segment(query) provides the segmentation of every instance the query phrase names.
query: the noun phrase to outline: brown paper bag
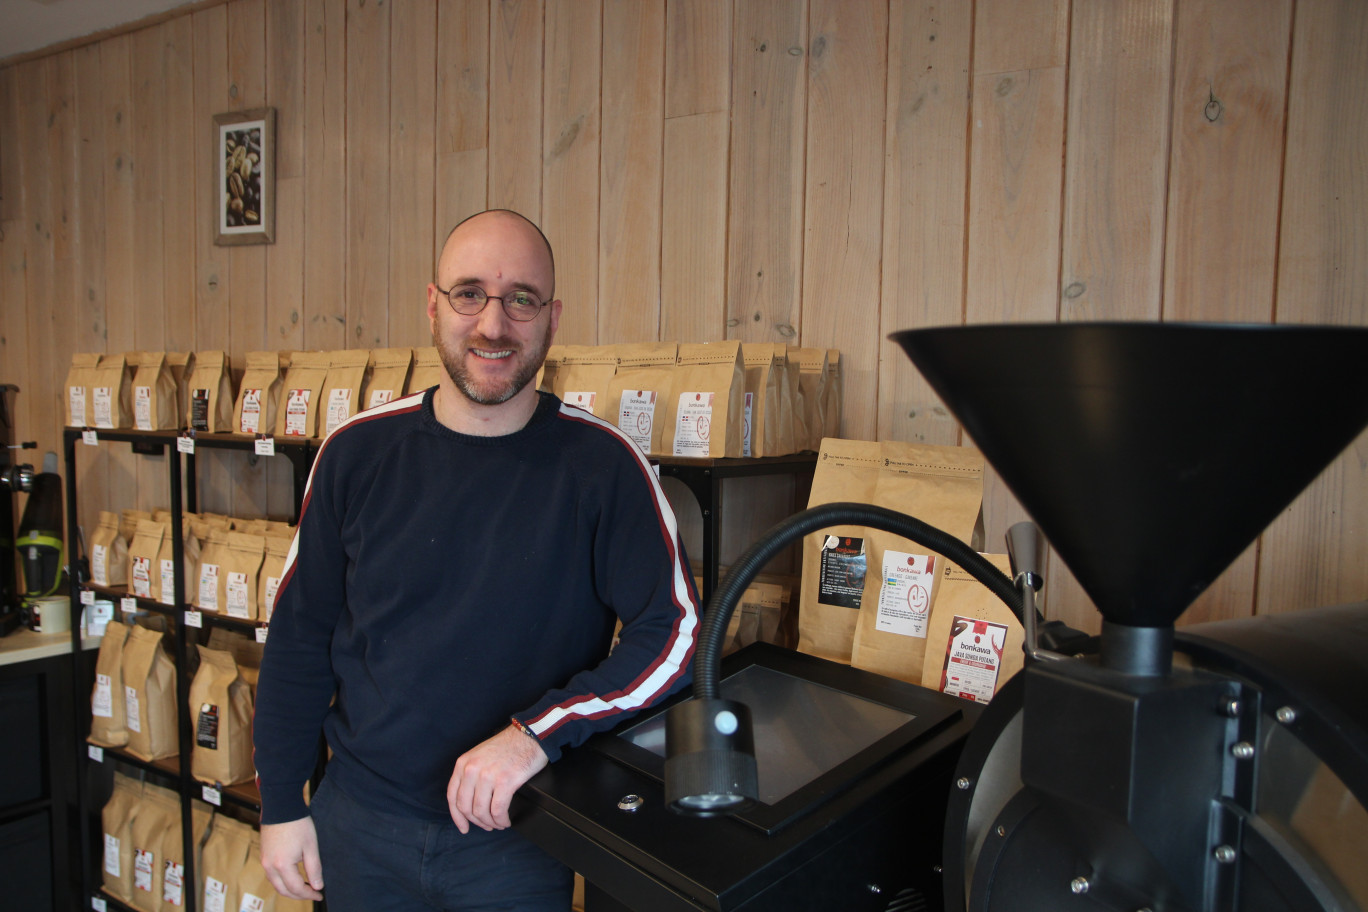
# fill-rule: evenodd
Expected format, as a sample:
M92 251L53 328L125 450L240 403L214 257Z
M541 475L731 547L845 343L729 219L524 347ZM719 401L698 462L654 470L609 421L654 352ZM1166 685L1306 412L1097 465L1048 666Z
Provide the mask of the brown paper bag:
M557 374L564 359L567 347L562 344L553 344L548 349L536 379L537 389L554 394Z
M225 353L221 351L201 351L195 353L193 368L187 381L189 404L186 416L186 425L189 429L200 432L227 432L233 428L234 395L232 379Z
M202 610L221 613L226 611L226 577L224 565L228 559L227 550L227 537L230 532L206 522L203 528L204 535L201 546L196 591L193 604Z
M614 415L619 428L633 440L646 454L661 454L664 434L664 403L671 391L678 347L675 342L617 345L618 368L608 387L606 415Z
M239 880L239 912L246 910L253 912L312 912L313 904L307 901L293 900L278 894L268 880L261 861L260 834L253 830L248 853Z
M159 907L162 912L177 912L185 908L185 862L182 829L178 815L175 827L164 832L162 846L162 854L164 861L162 873L162 900ZM204 841L213 813L211 806L199 800L193 800L191 806L192 828L192 844L195 848L194 866L196 873L195 895L202 896L203 873L200 848Z
M867 536L869 567L851 659L854 666L919 684L927 646L928 624L947 559L923 546L885 532L870 530ZM880 447L884 458L871 503L899 510L971 544L982 501L983 458L975 449L912 444L885 441Z
M555 372L552 392L568 404L582 409L599 417L612 414L608 404L608 389L617 368L617 355L611 346L566 345L562 347L562 355L559 369Z
M165 530L156 563L156 579L154 585L157 600L163 604L171 605L176 604L175 595L176 568L174 558L174 541L172 537L169 520L162 520ZM182 548L183 563L180 569L181 579L188 582L198 579L199 541L191 532L192 515L183 513L182 524L183 543ZM193 595L188 588L183 592L183 597L189 597Z
M195 727L195 736L190 772L199 781L214 784L229 785L253 778L252 727L253 702L247 682L240 677L233 654L199 645L200 665L189 690L189 703Z
M824 419L823 432L826 437L840 437L843 394L843 379L841 357L839 349L827 349L827 366L825 387L823 397Z
M1024 667L1023 627L1010 608L980 582L958 566L947 562L938 595L934 604L926 644L926 658L920 678L914 682L931 689L984 703L988 702L1001 686ZM986 559L1005 574L1011 575L1008 555L983 554Z
M255 351L247 353L245 370L240 383L234 407L232 429L234 433L253 435L271 433L276 424L281 385L280 353L273 351Z
M795 424L802 449L818 452L825 434L826 420L827 350L814 348L790 349L790 360L796 360L799 368Z
M264 536L264 550L262 564L259 575L258 610L260 621L269 623L274 610L276 595L283 577L289 550L293 541L292 537L277 535Z
M128 626L112 618L106 627L96 660L95 681L91 696L92 722L88 742L105 747L122 747L128 743L129 733L126 726L122 666L123 652L129 630Z
M144 786L140 805L128 831L132 849L132 864L131 905L144 912L158 912L162 899L164 857L163 852L164 834L169 829L180 831L180 806L178 794L148 781Z
M217 813L202 851L203 888L198 908L204 912L239 910L240 894L239 880L251 845L253 830L248 824Z
M223 610L228 616L245 620L256 620L258 613L257 600L259 572L263 557L264 540L261 535L234 531L228 533L220 573L223 580L224 590Z
M371 349L365 379L362 409L369 409L402 397L406 389L413 360L413 350L408 348Z
M323 389L321 404L322 415L317 436L326 437L342 423L361 410L361 391L371 353L363 349L329 352L329 366Z
M285 380L275 428L275 437L300 439L316 436L320 403L328 369L329 357L326 352L294 352Z
M420 347L413 350L413 364L406 393L413 393L420 392L437 385L446 372L440 358L440 354L435 347Z
M772 343L743 343L742 348L745 377L743 436L743 456L767 457L786 454L781 447L781 390L783 367L776 357L776 345Z
M140 759L148 761L178 755L177 712L175 701L176 666L162 647L163 634L140 626L132 626L124 650L122 667L124 680L125 713L129 739L126 750Z
M147 511L132 509L122 509L119 514L119 533L127 545L131 545L137 530L137 525L140 521L152 519L153 515Z
M745 376L739 340L703 344L681 344L672 390L666 405L663 452L682 457L740 457L743 453Z
M88 407L88 414L95 428L119 429L131 428L133 424L131 374L124 354L107 354L102 356L90 379L90 401Z
M175 429L179 420L177 385L163 352L145 352L129 356L135 360L132 389L134 429L145 431Z
M166 530L162 523L148 518L137 522L136 531L128 550L128 565L127 576L129 593L137 597L151 599L160 594L160 568L158 560Z
M99 353L77 353L72 355L72 362L66 380L66 426L82 428L93 427L94 418L90 390L100 359Z
M127 542L119 532L119 515L108 511L100 511L96 528L90 542L91 578L95 584L105 586L125 585L127 569Z
M103 848L103 886L107 893L128 903L132 899L134 858L131 828L141 807L143 783L115 771L111 796L102 810Z
M192 352L165 352L165 363L176 387L176 408L174 421L171 427L176 428L184 426L184 420L189 408L189 399L187 383L192 369L194 357Z

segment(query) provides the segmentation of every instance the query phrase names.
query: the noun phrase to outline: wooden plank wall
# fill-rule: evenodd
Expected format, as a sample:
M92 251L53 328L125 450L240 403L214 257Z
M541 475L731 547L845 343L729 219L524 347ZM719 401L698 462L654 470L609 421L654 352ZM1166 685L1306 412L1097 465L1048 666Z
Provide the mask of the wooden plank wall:
M969 322L1142 319L1368 324L1368 5L1353 0L411 0L229 0L82 46L0 66L0 381L18 383L18 436L59 450L63 381L73 351L226 349L239 367L247 350L427 345L422 291L448 227L485 206L513 207L540 221L558 251L563 342L736 339L841 348L845 355L845 437L961 443L961 430L886 335L911 326ZM1368 436L1332 466L1197 603L1186 620L1273 612L1368 597ZM277 243L226 249L211 242L211 115L266 105L277 108ZM167 503L163 466L114 448L80 451L81 512ZM288 472L234 453L203 458L203 506L247 516L288 512ZM791 482L731 484L724 553L734 554L789 509ZM1098 618L1057 559L1047 600L1051 614L1095 630ZM989 547L1023 512L994 477L985 499ZM681 517L695 535L698 517L681 497Z

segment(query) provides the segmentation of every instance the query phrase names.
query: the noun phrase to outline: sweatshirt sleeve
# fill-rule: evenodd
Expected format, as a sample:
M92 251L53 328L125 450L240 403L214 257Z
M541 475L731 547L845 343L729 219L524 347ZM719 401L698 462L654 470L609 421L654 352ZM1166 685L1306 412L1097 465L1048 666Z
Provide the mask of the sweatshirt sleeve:
M260 672L254 718L254 759L261 798L261 823L268 824L287 822L309 815L302 792L317 763L323 723L335 690L330 654L331 639L345 599L345 559L332 494L335 466L326 447L316 460L305 490L297 532L288 555L271 620Z
M513 720L536 737L552 762L558 759L563 748L578 745L594 733L612 728L627 716L656 703L689 684L700 614L696 590L672 509L651 466L635 447L627 442L632 462L612 484L594 487L601 502L599 520L592 541L592 557L599 599L614 610L623 623L617 645L601 663L574 675L564 686L548 692L536 704L514 715Z

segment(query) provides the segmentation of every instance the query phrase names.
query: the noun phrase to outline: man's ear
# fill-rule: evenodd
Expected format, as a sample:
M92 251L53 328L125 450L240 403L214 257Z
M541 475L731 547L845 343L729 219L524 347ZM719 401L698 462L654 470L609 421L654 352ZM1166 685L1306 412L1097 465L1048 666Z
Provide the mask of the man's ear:
M558 328L563 305L561 300L557 299L551 302L548 306L551 312L549 317L551 332L553 337Z

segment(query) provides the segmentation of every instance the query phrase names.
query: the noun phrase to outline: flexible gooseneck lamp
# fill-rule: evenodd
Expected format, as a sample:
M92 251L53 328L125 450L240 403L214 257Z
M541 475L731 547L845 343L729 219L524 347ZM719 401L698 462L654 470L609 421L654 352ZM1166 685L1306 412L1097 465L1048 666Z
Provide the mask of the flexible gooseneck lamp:
M736 604L756 575L773 557L800 537L834 525L855 525L899 535L943 555L980 581L1022 618L1023 598L1010 579L960 539L903 513L874 505L840 502L809 508L775 525L740 557L711 599L701 629L695 657L693 698L672 708L666 716L665 788L667 805L678 813L703 817L737 813L753 805L758 797L758 780L750 712L744 704L721 697L719 688L721 643ZM1042 639L1051 644L1054 628L1046 624Z

